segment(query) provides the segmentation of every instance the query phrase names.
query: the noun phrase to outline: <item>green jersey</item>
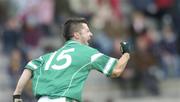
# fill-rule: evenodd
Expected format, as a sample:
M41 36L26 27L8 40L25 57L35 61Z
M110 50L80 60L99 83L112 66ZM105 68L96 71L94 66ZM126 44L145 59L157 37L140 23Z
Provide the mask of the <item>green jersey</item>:
M81 101L81 96L85 81L90 71L94 69L99 71L106 75L106 76L110 76L114 67L117 62L117 59L107 56L101 53L95 49L88 46L72 40L68 41L67 41L63 47L54 52L46 54L36 59L31 61L27 64L25 68L32 70L33 74L32 80L33 84L32 83L34 95L38 97L41 96L48 96L49 98L53 98L66 97L74 99Z

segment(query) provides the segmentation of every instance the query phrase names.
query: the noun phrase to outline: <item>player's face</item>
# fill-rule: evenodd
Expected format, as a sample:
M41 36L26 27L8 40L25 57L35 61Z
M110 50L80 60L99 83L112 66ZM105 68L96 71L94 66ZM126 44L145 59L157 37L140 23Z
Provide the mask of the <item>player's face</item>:
M80 35L80 39L78 39L82 42L81 43L88 45L89 43L88 42L91 38L93 34L91 32L87 24L85 23L83 23L82 26L82 28L80 32L79 31Z

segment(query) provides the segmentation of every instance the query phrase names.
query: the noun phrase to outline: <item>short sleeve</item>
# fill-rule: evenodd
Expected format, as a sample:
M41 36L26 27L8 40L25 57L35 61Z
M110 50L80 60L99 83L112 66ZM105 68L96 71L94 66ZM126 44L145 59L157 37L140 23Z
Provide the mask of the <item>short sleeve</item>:
M96 53L98 54L94 54L91 58L92 65L93 69L95 69L99 71L107 76L110 76L112 74L113 68L114 70L116 63L117 65L117 59L116 59L112 57L110 57L101 53Z
M43 59L44 58L40 57L38 58L30 61L30 63L29 61L25 67L26 68L31 70L35 70L39 68L43 63Z

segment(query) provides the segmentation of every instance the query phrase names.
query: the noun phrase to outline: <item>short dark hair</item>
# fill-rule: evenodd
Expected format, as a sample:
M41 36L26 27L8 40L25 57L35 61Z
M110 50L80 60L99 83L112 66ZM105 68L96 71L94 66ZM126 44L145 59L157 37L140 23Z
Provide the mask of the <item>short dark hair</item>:
M81 27L82 27L82 23L84 23L88 24L87 20L84 18L71 18L67 20L64 24L64 30L63 35L66 40L70 40L73 36L72 33L80 31Z

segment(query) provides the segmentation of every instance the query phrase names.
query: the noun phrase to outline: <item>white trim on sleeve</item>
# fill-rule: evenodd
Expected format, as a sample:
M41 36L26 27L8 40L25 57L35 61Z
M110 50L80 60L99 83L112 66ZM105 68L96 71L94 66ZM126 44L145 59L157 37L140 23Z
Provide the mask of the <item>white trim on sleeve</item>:
M37 69L38 68L34 63L30 62L29 61L28 66L31 66L32 68Z
M109 71L115 61L115 58L110 58L107 63L105 67L104 68L103 72L104 74L108 74Z
M95 60L103 55L102 53L98 53L91 56L91 62L95 61Z

